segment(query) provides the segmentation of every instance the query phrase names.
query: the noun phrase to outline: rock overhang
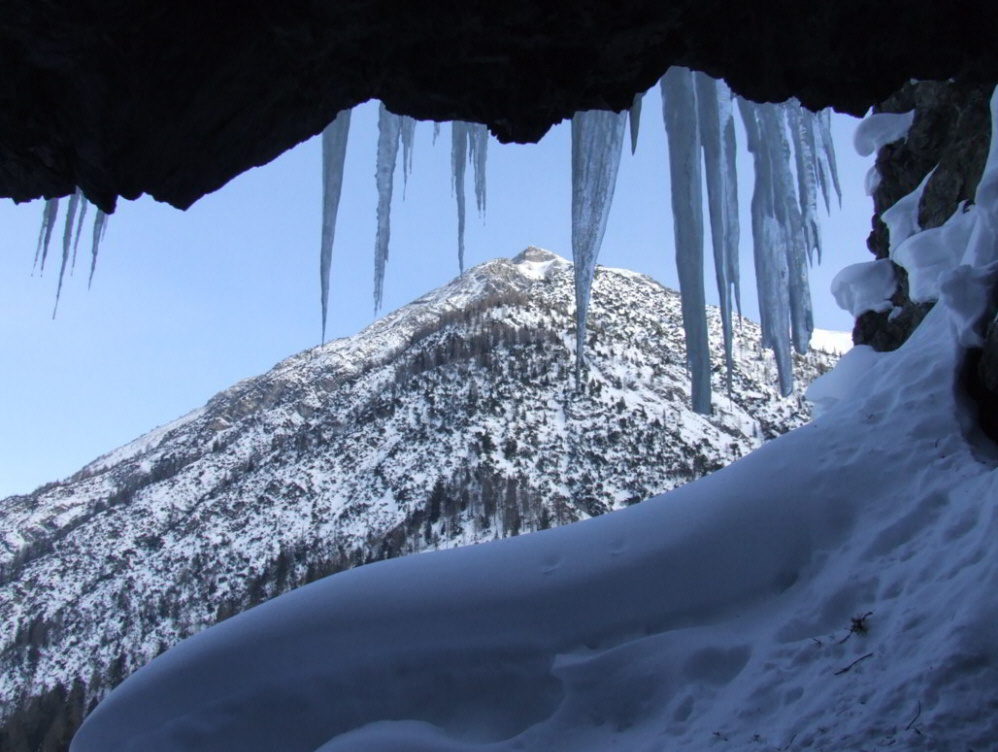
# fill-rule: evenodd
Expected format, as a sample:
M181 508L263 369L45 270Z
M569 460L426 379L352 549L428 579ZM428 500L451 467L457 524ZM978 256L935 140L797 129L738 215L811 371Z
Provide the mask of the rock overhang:
M796 97L812 108L832 107L858 115L912 78L998 81L998 8L986 0L962 4L959 14L944 2L825 0L804 4L781 0L749 4L727 0L584 0L568 5L511 0L500 4L404 4L367 0L218 3L196 6L117 1L87 9L66 1L7 0L0 39L0 195L20 200L67 195L79 185L90 200L110 212L119 196L132 200L145 193L183 209L245 170L264 163L321 131L339 110L378 97L394 112L424 119L484 122L501 141L534 142L556 123L583 109L628 107L635 94L651 87L671 64L686 65L725 79L737 93L762 102Z

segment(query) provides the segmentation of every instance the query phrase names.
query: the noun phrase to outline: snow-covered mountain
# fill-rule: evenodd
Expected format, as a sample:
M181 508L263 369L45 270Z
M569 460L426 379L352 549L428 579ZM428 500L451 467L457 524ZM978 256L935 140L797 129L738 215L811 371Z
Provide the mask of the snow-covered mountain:
M824 409L817 419L698 481L619 512L527 536L375 563L306 585L190 638L134 674L90 715L72 742L71 752L384 752L648 752L668 749L767 752L895 749L958 752L998 750L998 453L994 440L994 415L973 373L993 341L998 250L998 99L991 96L991 142L975 199L939 226L923 230L913 218L897 247L912 289L932 286L935 302L904 342L891 352L856 346L808 392Z
M547 251L531 247L514 259L487 262L350 337L292 356L264 375L237 383L200 409L96 460L69 479L2 502L0 509L0 620L4 641L0 655L0 704L6 713L34 702L81 708L104 694L107 688L182 638L297 585L362 563L430 549L450 548L560 525L633 504L721 467L809 419L802 391L839 356L818 351L795 360L796 393L780 399L772 356L760 347L758 325L744 319L736 329L734 388L726 395L719 315L710 309L715 410L709 417L692 413L678 294L636 272L599 268L593 287L583 384L574 384L574 289L571 263Z

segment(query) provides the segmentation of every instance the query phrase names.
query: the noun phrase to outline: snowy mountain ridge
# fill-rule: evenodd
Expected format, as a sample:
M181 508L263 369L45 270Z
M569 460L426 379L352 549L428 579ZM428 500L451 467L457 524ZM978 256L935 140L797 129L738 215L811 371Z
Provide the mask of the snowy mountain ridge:
M361 332L290 357L262 376L243 380L209 400L205 406L93 461L69 479L2 502L0 518L0 621L8 638L0 652L2 706L9 708L79 679L88 703L168 646L234 613L330 572L405 553L464 545L556 526L624 507L714 470L808 419L801 395L809 381L835 364L836 356L817 352L796 360L797 393L780 400L771 355L760 348L758 327L745 319L736 332L734 390L726 397L718 312L710 310L715 386L715 412L708 417L691 412L678 295L639 273L599 268L594 282L582 389L574 386L573 267L549 251L531 247L512 260L491 260L378 321Z

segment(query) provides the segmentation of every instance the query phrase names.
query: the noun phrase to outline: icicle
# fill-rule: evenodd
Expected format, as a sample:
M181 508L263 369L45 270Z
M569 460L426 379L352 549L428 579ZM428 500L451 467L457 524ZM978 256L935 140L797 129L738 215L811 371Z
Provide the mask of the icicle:
M60 269L58 278L56 298L53 310L53 319L55 318L57 310L66 269L69 260L72 241L73 226L77 208L80 200L80 192L78 188L70 197L65 223L63 242L63 250Z
M711 409L709 348L703 275L703 237L702 190L700 172L700 141L697 122L697 102L692 73L689 69L672 66L661 79L663 114L668 140L677 269L679 277L688 365L691 371L691 398L694 411L708 415Z
M777 217L777 199L774 189L772 143L766 136L763 121L765 108L772 105L758 105L739 98L738 104L746 130L749 151L754 157L755 183L751 205L753 245L763 347L772 349L776 358L781 395L788 396L792 387L792 373L788 324L789 308L787 287L788 275L786 254L783 250L783 232Z
M327 320L331 259L339 203L341 194L346 149L352 110L348 109L339 112L334 120L324 130L322 136L322 159L323 211L320 254L320 276L322 323L322 341L325 342Z
M59 199L54 198L46 200L43 211L43 219L34 261L33 268L38 267L40 257L40 271L44 271L44 267L50 241L58 211Z
M85 216L87 212L88 202L81 191L78 187L77 191L80 197L80 211L77 223L75 235L70 273L72 275L75 270L76 259L78 247L82 231Z
M452 186L456 196L458 216L458 248L459 270L463 274L464 266L465 193L465 178L466 160L468 148L468 135L469 125L461 121L453 121L452 126L452 148L451 152L452 172Z
M815 163L811 139L805 129L807 117L800 104L795 100L789 100L784 106L793 144L798 187L799 202L806 248L809 263L813 259L812 254L816 252L819 262L821 257L821 241L817 210L817 180L814 170Z
M586 323L592 280L612 201L621 156L626 114L596 110L576 113L572 119L572 249L573 253L576 305L576 387L581 388L583 359L586 336Z
M417 122L414 118L407 116L402 116L401 127L401 140L403 152L403 199L404 201L407 185L407 181L412 169L412 156L415 130Z
M795 350L801 355L807 352L813 327L813 318L808 281L807 252L803 220L799 206L790 165L791 161L790 145L783 115L787 112L786 106L770 105L765 108L763 119L767 133L766 137L771 143L770 154L773 159L772 172L778 220L781 224L782 248L786 258L788 276L787 281L792 342Z
M837 172L837 166L835 161L834 146L831 142L830 121L830 111L826 110L821 113L810 113L811 128L814 138L814 147L816 159L816 167L826 206L826 211L830 211L830 198L831 188L835 190L841 208L841 194Z
M726 204L728 194L726 183L736 177L727 173L728 165L723 153L723 124L721 118L718 86L715 80L700 72L693 73L695 89L700 138L704 156L711 234L716 280L720 305L726 368L726 384L729 395L732 388L732 375L734 367L732 348L731 302L730 274L727 249L729 208Z
M468 130L468 137L469 157L472 163L474 174L474 183L477 209L480 215L484 216L486 205L486 162L489 133L487 126L480 124L470 124Z
M822 138L824 152L840 207L841 208L842 197L837 168L837 163L831 131L831 110L827 108L816 114Z
M632 155L635 154L638 140L638 135L642 105L643 93L638 93L635 96L629 111L629 129Z
M380 309L382 302L385 268L388 257L390 230L390 216L394 174L396 165L401 129L401 117L392 113L381 103L379 111L379 134L376 173L376 180L378 195L377 220L377 231L375 251L375 287L374 292L375 314Z
M99 246L106 232L108 215L98 208L94 221L92 237L92 254L91 265L88 282L88 288L92 285L92 281L94 276L98 256Z
M831 212L830 194L832 190L830 173L822 144L817 115L808 110L802 110L802 123L813 157L813 164L812 168L822 195L827 213Z
M434 122L433 126L432 145L436 146L435 145L437 139L440 133L441 127L439 122Z
M728 275L728 282L733 291L736 309L740 318L741 314L740 283L740 259L739 255L740 225L736 163L737 153L732 94L730 89L723 80L717 80L717 86L719 119L721 124L722 138L721 145L723 154L724 170L727 178L724 182L725 234L725 246Z

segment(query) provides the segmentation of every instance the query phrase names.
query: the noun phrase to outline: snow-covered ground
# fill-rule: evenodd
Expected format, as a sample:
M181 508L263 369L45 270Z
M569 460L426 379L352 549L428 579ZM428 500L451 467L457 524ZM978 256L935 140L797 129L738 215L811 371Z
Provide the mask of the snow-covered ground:
M211 750L417 751L746 749L751 750L857 750L883 747L956 751L998 749L998 462L994 446L979 434L956 381L967 345L974 345L998 256L998 138L994 138L976 204L951 221L973 225L949 270L931 269L941 299L904 347L886 355L855 347L829 377L824 392L834 397L820 418L698 482L619 513L522 538L374 564L327 578L235 617L181 644L132 676L91 715L74 741L72 752Z

